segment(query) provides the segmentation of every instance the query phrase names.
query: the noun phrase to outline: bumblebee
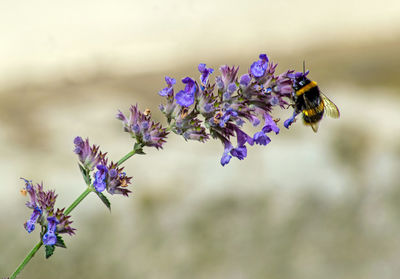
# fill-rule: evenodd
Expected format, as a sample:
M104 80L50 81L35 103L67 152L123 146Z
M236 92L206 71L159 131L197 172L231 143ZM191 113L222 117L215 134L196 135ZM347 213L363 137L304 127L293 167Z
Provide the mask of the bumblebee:
M307 73L304 72L305 65L303 64L303 74L298 75L294 78L293 87L294 91L293 94L294 108L296 114L302 113L303 119L305 125L310 125L314 132L317 132L320 120L323 118L323 114L329 116L333 118L339 118L340 114L338 107L321 92L318 87L316 82L311 80L306 77Z

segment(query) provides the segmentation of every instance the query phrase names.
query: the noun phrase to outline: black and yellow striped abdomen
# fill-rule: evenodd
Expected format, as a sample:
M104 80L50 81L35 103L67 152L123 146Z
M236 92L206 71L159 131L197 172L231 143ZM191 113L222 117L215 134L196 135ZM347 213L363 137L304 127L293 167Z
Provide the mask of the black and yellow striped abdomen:
M298 110L302 112L304 121L307 124L312 124L317 122L321 120L323 116L324 112L324 104L321 98L319 89L315 81L310 81L302 87L297 90L296 93L299 105Z

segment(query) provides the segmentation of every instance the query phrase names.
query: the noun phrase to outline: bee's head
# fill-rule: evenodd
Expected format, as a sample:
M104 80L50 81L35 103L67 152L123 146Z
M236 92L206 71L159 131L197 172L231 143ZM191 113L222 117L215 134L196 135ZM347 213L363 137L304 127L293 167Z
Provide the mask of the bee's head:
M310 72L308 71L304 73L302 72L298 72L293 75L293 89L296 91L300 89L306 85L307 84L311 82L306 76Z

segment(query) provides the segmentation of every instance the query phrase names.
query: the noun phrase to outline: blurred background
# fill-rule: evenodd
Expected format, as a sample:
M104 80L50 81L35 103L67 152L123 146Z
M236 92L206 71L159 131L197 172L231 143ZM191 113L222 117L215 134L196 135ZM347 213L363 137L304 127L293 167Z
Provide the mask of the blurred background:
M267 53L272 60L279 63L277 73L292 69L300 71L304 59L312 77L341 110L341 120L324 119L317 134L299 122L289 130L282 129L267 147L256 146L249 149L248 158L242 162L232 158L230 165L221 168L219 162L223 149L219 142L210 141L205 144L190 142L171 134L163 151L147 149L147 155L133 158L126 163L126 171L133 176L133 194L131 198L111 197L112 209L111 215L94 195L90 196L71 213L77 233L74 237L64 236L68 250L58 249L49 260L45 260L42 248L22 272L20 278L339 278L398 278L400 273L400 7L399 1L362 1L340 0L327 2L314 0L296 1L52 1L0 1L0 212L0 276L10 275L38 240L38 231L28 235L22 226L32 213L24 206L26 199L18 193L23 186L20 176L42 183L59 194L56 206L67 207L84 189L72 143L75 136L88 137L116 161L131 149L132 142L115 117L117 109L127 112L130 104L139 103L142 109L150 108L155 119L164 122L157 108L161 100L157 93L163 87L165 74L180 79L186 76L198 77L197 64L203 62L217 70L221 64L241 65L240 74L244 74L261 53ZM291 111L276 112L283 120L291 116Z

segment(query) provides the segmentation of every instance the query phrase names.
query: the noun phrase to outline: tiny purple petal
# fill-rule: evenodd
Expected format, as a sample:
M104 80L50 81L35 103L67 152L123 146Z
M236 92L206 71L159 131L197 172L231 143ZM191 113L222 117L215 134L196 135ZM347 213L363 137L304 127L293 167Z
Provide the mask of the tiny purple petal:
M241 76L240 81L240 85L244 86L242 87L247 87L251 80L251 78L249 74L245 74Z
M172 86L176 84L176 80L175 79L168 76L165 76L165 80L168 86L172 87Z
M235 83L230 83L228 86L227 90L229 93L233 93L237 88L237 87Z
M217 76L215 80L216 84L219 89L223 89L224 87L225 86L221 76Z
M206 85L208 81L209 76L215 71L211 68L207 68L206 65L207 64L202 63L198 65L198 70L200 71L201 75L200 79L202 83L202 84Z
M177 104L181 105L179 106L187 107L191 106L194 102L194 95L190 94L188 94L184 91L182 90L178 92L175 97Z
M292 116L293 117L291 117L284 122L284 128L285 126L288 130L289 128L289 127L295 120L295 116L296 118L297 114L295 111Z
M230 162L230 160L232 157L230 154L224 153L222 157L220 162L222 166L224 166Z
M173 89L173 86L176 82L176 80L167 76L165 76L165 80L167 84L167 87L166 87L160 91L159 90L159 95L164 97L170 95Z
M42 212L39 207L36 207L33 212L30 218L24 225L24 226L28 233L31 233L35 228L35 224L40 216Z

